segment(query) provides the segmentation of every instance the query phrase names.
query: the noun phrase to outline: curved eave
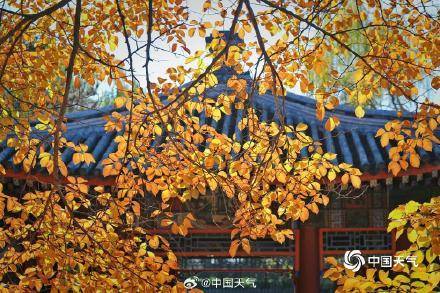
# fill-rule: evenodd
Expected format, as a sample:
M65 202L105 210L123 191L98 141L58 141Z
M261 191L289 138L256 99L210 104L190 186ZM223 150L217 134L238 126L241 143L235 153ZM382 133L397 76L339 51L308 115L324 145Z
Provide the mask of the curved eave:
M371 178L383 179L390 177L387 168L389 160L387 150L381 147L379 139L375 137L377 130L390 120L398 118L393 111L374 110L366 111L365 117L361 119L355 117L353 108L348 106L340 106L325 115L336 115L342 123L332 133L324 129L325 118L323 122L316 119L316 101L310 98L289 93L279 104L283 103L286 122L290 124L305 123L309 126L307 133L316 141L321 142L325 151L336 153L337 157L334 163L346 162L359 168ZM106 122L104 117L110 114L114 111L123 113L124 109L115 109L112 105L101 109L81 111L66 115L67 123L67 131L62 135L75 143L82 143L88 145L88 152L92 153L96 162L89 165L82 163L77 165L72 162L73 150L62 150L62 159L68 168L69 174L82 176L86 178L100 178L103 170L102 162L108 155L116 150L117 145L114 139L118 133L114 132L108 133L103 129ZM234 110L232 115L226 117L217 122L206 118L203 112L199 115L201 123L208 123L218 131L231 137L235 135L238 139L242 139L243 135L237 126L237 122L243 115L242 110ZM275 106L273 95L265 94L252 97L254 106L260 114L262 120L277 120L274 110ZM421 157L422 167L411 172L425 173L432 169L438 168L440 160L440 146L434 145L432 153L419 149L418 151ZM11 161L15 151L3 143L0 147L0 162L5 168L18 172L22 171L19 166L14 166ZM213 97L227 90L226 85L221 84L208 90L206 94ZM44 132L34 131L33 136L44 137ZM37 166L36 172L47 175L45 170ZM400 119L404 118L411 119L411 113L405 113ZM303 149L301 156L308 156L307 150Z

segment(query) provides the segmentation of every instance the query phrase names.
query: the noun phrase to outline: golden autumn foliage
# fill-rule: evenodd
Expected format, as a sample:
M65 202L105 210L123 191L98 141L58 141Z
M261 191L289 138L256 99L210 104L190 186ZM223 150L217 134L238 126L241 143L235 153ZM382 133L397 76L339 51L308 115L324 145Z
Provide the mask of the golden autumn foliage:
M393 266L389 271L372 268L368 268L365 273L359 274L345 268L333 258L328 258L327 262L332 266L324 273L324 277L337 282L338 286L336 292L370 292L375 291L398 292L435 292L440 282L440 237L439 233L440 221L440 197L433 197L430 202L421 204L414 201L411 201L394 209L389 215L390 222L388 228L388 232L394 231L398 239L404 232L411 244L409 248L405 250L397 252L397 256L404 258L411 256L416 257L416 262L413 264L406 263Z
M337 182L359 189L362 184L359 166L335 162L336 154L324 151L320 143L307 134L307 124L287 124L283 103L287 90L296 87L316 98L316 116L330 132L342 123L333 111L345 96L355 107L355 115L360 118L368 114L363 108L385 90L416 106L415 118L389 121L377 134L385 148L391 142L389 170L394 174L420 164L419 147L429 152L438 141L439 106L427 96L418 93L417 82L430 78L433 90L439 88L438 68L439 64L438 20L411 1L355 1L304 1L240 0L227 5L222 1L204 1L200 13L210 13L214 20L194 19L183 0L86 0L6 1L0 9L0 140L14 150L13 164L29 174L46 171L53 180L49 186L14 196L0 186L0 278L13 290L118 290L179 292L184 288L176 277L178 263L166 237L149 232L153 222L185 237L198 219L190 210L181 218L173 212L174 203L189 203L210 195L220 196L234 205L230 253L233 257L240 248L250 254L252 241L269 237L280 243L293 236L291 221L306 221L330 201L325 185ZM61 153L71 150L73 163L89 165L99 162L85 145L65 136L67 124L66 113L71 106L70 93L79 89L81 82L114 84L118 90L114 111L105 118L105 132L116 132L116 149L102 160L103 177L115 180L112 187L89 184L89 179L69 172ZM166 75L152 79L152 66L162 66L155 58L152 48L183 56L185 63L166 68ZM256 93L274 95L275 120L265 122L253 104ZM220 133L200 117L218 122L238 111L244 113L231 127L243 135ZM211 35L213 40L202 50L190 50L192 40ZM235 73L222 84L215 73L226 66ZM328 51L348 62L339 67L324 57ZM359 51L352 39L359 33L364 37L366 47ZM243 42L235 43L223 32L225 28ZM140 74L135 68L139 54L144 65ZM319 83L308 77L312 70L319 78ZM250 69L252 80L239 76ZM4 166L0 165L0 173L6 174Z

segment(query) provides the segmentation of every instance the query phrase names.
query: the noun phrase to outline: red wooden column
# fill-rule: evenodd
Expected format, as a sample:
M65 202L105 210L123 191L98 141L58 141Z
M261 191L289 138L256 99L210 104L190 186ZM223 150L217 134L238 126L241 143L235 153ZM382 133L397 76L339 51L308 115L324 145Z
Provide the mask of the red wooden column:
M297 289L301 293L312 293L319 292L320 286L320 274L319 245L318 229L315 227L307 224L301 226L300 231L301 238L300 245L300 271Z

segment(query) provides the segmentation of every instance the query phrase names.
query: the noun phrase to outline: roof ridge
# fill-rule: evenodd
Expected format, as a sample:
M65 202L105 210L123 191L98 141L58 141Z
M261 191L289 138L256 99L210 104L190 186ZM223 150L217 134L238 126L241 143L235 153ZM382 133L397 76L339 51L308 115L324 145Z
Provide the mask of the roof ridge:
M396 111L392 110L376 109L369 109L365 109L365 113L364 118L399 118L399 115L397 115ZM310 97L289 92L288 92L286 96L287 100L311 107L316 107L316 100ZM338 106L332 111L337 113L341 113L345 115L350 116L356 117L355 112L355 107L349 104L342 104ZM415 113L404 111L400 117L401 118L412 118Z

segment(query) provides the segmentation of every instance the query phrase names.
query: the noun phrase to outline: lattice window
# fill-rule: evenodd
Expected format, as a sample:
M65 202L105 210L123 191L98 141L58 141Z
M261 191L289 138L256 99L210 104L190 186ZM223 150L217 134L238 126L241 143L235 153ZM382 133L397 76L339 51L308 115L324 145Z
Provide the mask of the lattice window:
M345 210L329 210L329 227L336 228L346 227L345 226Z
M343 202L343 207L346 209L353 209L351 208L360 209L367 209L370 205L370 196L366 194L365 195L355 198L346 198L342 200Z
M371 210L370 211L370 226L375 227L385 227L386 225L387 214L387 210L383 209L373 209Z
M385 194L381 194L382 193L378 194L372 194L370 195L372 203L371 206L373 208L387 208L387 198Z
M246 268L250 268L293 269L294 267L293 257L245 257L238 257L234 258L182 258L180 262L182 268L189 269L215 269L228 268L233 269Z
M175 235L171 237L170 244L173 250L177 252L205 252L209 253L216 252L228 252L231 243L230 234L192 234L185 237ZM282 244L277 243L273 239L270 238L266 239L260 239L257 241L251 243L253 252L268 252L281 251L294 253L295 249L295 241L288 239Z
M216 278L221 279L228 278L241 279L245 282L249 279L253 279L257 289L246 287L246 289L235 289L230 292L273 292L276 287L276 292L283 293L294 292L294 285L293 281L294 273L294 257L247 257L245 258L181 258L179 272L180 278L185 279L188 277L197 277L200 282L207 279L212 281ZM212 290L216 292L223 292L222 288L209 287L208 292ZM225 289L224 292L229 291L229 289Z
M342 201L344 200L336 198L332 198L330 201L330 203L329 208L334 209L338 209L342 208Z
M322 248L324 251L333 250L343 251L356 249L361 250L392 250L392 240L391 235L385 231L323 231L323 246Z
M347 227L368 227L369 225L368 209L349 209L347 210L346 211L346 223Z

